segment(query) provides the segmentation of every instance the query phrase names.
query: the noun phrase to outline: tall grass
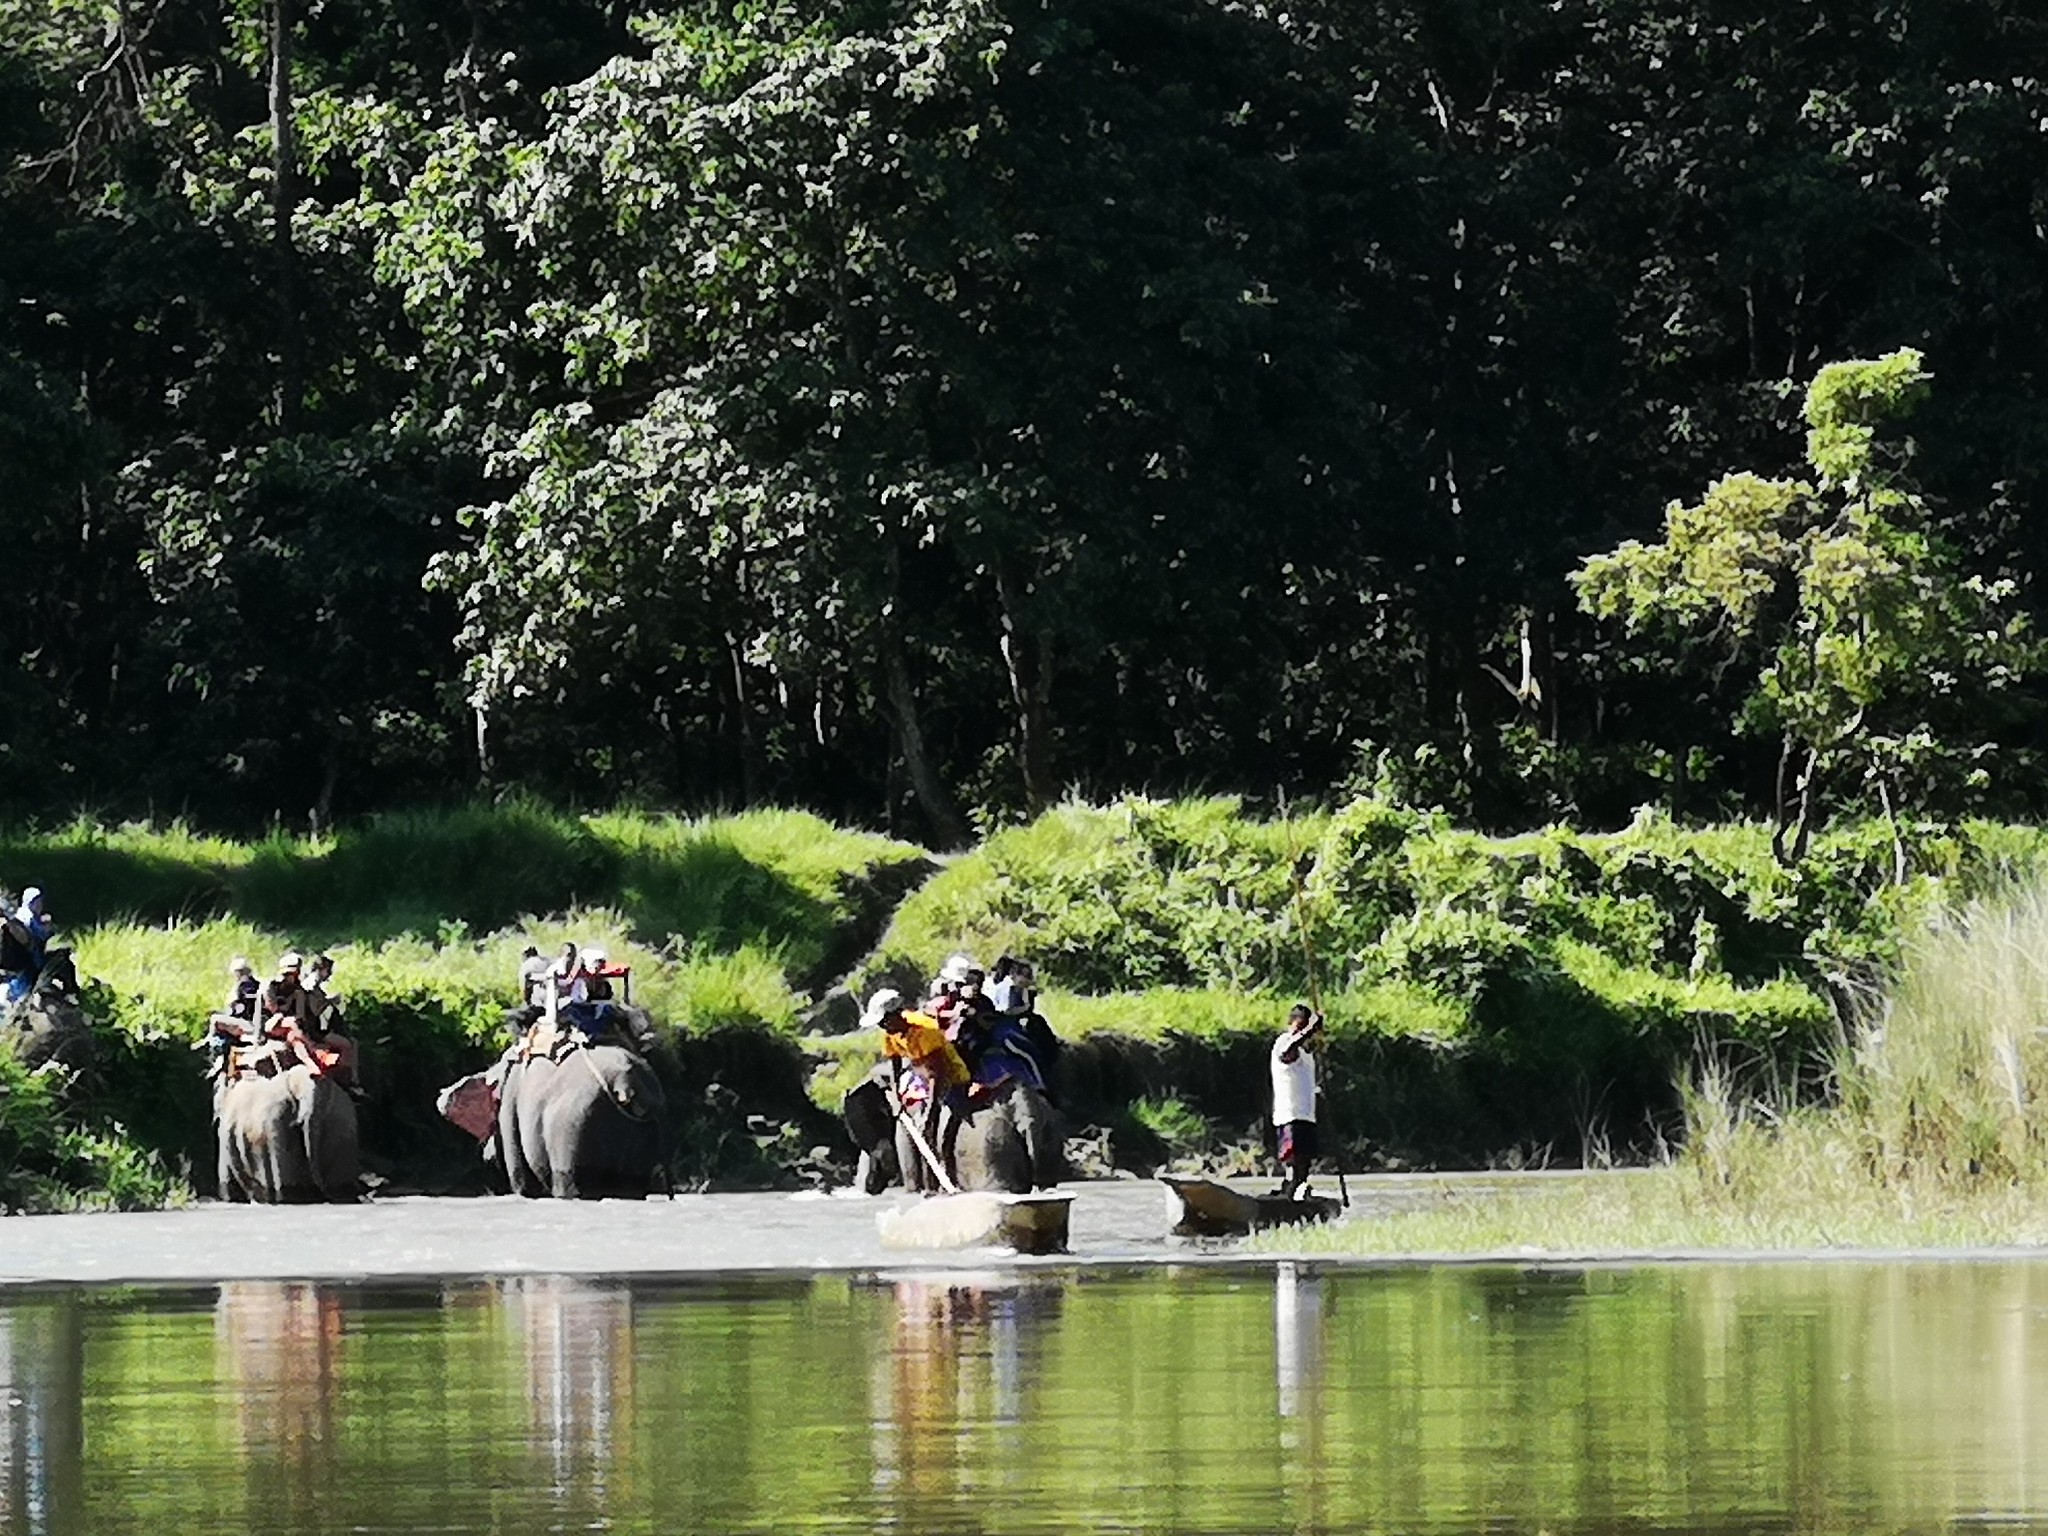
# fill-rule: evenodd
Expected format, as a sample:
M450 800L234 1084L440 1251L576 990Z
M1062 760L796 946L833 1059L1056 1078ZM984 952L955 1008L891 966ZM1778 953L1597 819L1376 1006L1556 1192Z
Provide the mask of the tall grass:
M2031 883L1944 916L1911 943L1905 968L1884 1009L1848 1048L1841 1066L1842 1124L1858 1128L1860 1153L1875 1176L1957 1187L1998 1182L2048 1185L2048 983L2048 884Z
M1489 1193L1271 1246L1366 1253L1488 1252L1569 1255L1628 1252L2048 1244L2048 884L2037 879L1941 911L1901 942L1902 963L1832 1053L1832 1095L1823 1103L1802 1102L1786 1083L1748 1083L1721 1058L1709 1057L1685 1086L1685 1138L1667 1165L1628 1179L1554 1188L1537 1201Z

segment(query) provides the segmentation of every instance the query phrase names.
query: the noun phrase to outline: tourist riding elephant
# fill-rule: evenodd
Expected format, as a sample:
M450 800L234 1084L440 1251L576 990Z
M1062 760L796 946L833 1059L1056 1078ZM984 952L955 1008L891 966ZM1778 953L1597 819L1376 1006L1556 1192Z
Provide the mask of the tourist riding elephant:
M293 1064L270 1077L253 1070L218 1078L214 1091L220 1198L225 1200L270 1203L352 1202L360 1197L356 1106L348 1092L329 1075L317 1075L305 1064Z
M642 1054L621 1044L603 1043L571 1045L556 1060L543 1053L508 1059L499 1087L497 1138L505 1174L514 1193L530 1197L551 1195L561 1199L644 1198L657 1183L665 1163L664 1093L652 1066Z
M927 1148L948 1162L948 1171L961 1189L1020 1193L1057 1184L1065 1174L1064 1145L1057 1112L1041 1092L1012 1078L972 1105L966 1115L943 1114L936 1137L925 1136ZM841 1108L850 1134L862 1151L862 1188L876 1194L900 1177L909 1188L928 1191L941 1187L911 1132L894 1114L890 1066L885 1063L846 1096Z

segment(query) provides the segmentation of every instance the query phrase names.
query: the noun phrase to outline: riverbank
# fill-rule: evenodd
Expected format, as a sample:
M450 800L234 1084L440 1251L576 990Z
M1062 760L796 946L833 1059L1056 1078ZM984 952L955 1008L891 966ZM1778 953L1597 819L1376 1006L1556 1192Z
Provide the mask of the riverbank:
M1048 985L1043 1008L1068 1043L1057 1084L1086 1173L1178 1166L1242 1172L1258 1164L1268 1042L1289 1001L1317 989L1332 1021L1324 1076L1326 1135L1351 1163L1372 1168L1535 1166L1648 1158L1683 1135L1682 1081L1701 1058L1732 1061L1759 1080L1810 1081L1835 1038L1826 977L1874 974L1898 954L1899 935L1943 902L2038 864L2044 837L2032 827L1906 828L1907 880L1890 826L1839 827L1794 871L1775 864L1763 826L1680 827L1648 814L1624 831L1488 838L1368 797L1327 812L1271 821L1230 800L1066 804L950 858L786 810L694 819L637 813L576 817L522 804L378 818L329 836L237 843L171 827L0 832L0 882L42 884L77 950L102 1048L97 1069L64 1093L0 1060L0 1202L17 1209L157 1206L206 1192L211 1164L208 1099L192 1050L236 953L267 965L282 948L329 950L365 1061L364 1164L392 1190L473 1194L484 1187L473 1145L432 1112L433 1090L495 1055L521 946L599 941L634 967L635 995L661 1022L679 1182L685 1187L757 1188L843 1181L853 1156L834 1119L840 1095L874 1059L855 1023L858 998L885 981L913 991L953 948L1030 956Z

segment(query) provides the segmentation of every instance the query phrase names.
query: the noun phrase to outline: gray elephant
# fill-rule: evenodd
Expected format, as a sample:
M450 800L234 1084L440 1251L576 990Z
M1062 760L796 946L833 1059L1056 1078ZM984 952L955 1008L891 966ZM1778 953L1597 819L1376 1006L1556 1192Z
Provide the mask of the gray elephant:
M1058 1113L1041 1092L1016 1079L1009 1079L963 1114L942 1113L935 1137L925 1136L931 1153L946 1160L950 1174L961 1189L1021 1193L1058 1184L1065 1173L1064 1145ZM877 1193L899 1180L913 1190L930 1191L941 1186L909 1128L897 1119L889 1065L885 1063L844 1097L842 1113L850 1135L861 1150L860 1183L866 1193Z
M33 1070L52 1062L80 1072L91 1064L95 1050L91 1023L73 998L39 990L6 1011L4 1026L0 1026L0 1038L23 1064Z
M216 1079L214 1100L220 1198L225 1200L270 1203L353 1202L360 1194L356 1108L350 1094L329 1075L317 1075L305 1064L293 1064L270 1077L253 1070Z
M498 1089L497 1145L513 1193L567 1199L644 1198L657 1184L665 1164L665 1094L647 1057L622 1044L602 1043L570 1045L555 1059L545 1053L507 1059Z

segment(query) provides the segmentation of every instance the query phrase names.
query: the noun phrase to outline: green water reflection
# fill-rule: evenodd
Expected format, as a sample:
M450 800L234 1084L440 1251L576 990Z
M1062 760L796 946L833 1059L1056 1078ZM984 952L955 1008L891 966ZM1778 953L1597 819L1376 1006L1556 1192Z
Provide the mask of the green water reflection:
M405 1289L253 1283L182 1293L34 1293L0 1302L0 1533L707 1531L1935 1531L1982 1523L2048 1530L2048 1265L2002 1264L1678 1268L1543 1274L1485 1270L1160 1272L791 1279L656 1288L540 1278Z

